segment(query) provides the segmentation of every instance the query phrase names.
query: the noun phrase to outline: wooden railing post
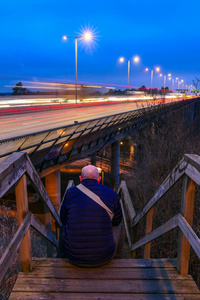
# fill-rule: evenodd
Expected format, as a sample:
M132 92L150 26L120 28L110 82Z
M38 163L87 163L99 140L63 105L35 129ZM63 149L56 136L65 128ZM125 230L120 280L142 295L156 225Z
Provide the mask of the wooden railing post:
M45 187L48 194L57 211L58 211L60 207L61 197L60 177L60 170L55 171L45 176ZM49 209L45 208L45 225L48 231L52 232L52 222L51 213L47 210ZM53 257L53 248L52 244L48 241L47 242L47 256L49 257ZM55 228L54 228L55 230L57 229Z
M189 224L191 226L192 226L193 220L194 200L195 192L195 182L185 175L183 182L183 190L181 208L181 213ZM183 233L179 229L179 242L178 246L177 265L177 269L179 273L184 275L189 273L188 272L190 253L190 244Z
M153 215L153 207L148 211L146 219L146 235L150 233L151 233L152 229ZM148 258L146 259L150 258L151 242L150 242L145 245L144 254L144 258Z
M20 226L26 216L28 212L28 203L27 190L26 175L23 175L16 187L15 190L16 199L17 213L18 226ZM30 272L32 269L31 245L30 233L30 229L28 229L27 233L26 233L22 242L20 246L20 251L21 261L22 271L25 272Z
M137 225L133 227L133 236L132 240L133 244L137 241L137 235L138 229L138 225ZM136 250L135 250L131 252L131 257L134 258L136 257Z
M51 214L45 204L45 226L49 233L50 232L52 235L52 221ZM46 241L47 251L47 257L53 257L53 245L48 241Z

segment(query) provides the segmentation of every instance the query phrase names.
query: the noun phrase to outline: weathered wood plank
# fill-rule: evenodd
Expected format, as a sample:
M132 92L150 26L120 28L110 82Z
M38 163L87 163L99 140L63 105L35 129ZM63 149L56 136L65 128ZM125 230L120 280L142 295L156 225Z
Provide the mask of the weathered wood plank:
M147 235L152 232L153 215L153 206L148 212L146 218L146 235ZM150 258L151 243L150 242L146 244L145 245L144 254L144 258Z
M179 214L178 223L179 221L179 226L181 230L189 242L191 246L192 247L199 258L200 260L200 240L196 234L188 223L185 219L181 214Z
M131 300L129 299L138 300L199 300L199 295L197 294L185 294L187 295L173 294L169 295L163 294L165 295L159 294L134 294L126 293L120 294L112 293L114 294L96 293L69 293L65 294L61 293L39 293L17 292L13 292L10 297L9 300L20 300L24 299L29 300L39 300L37 299L46 300L62 300L66 299L79 300Z
M44 186L41 181L40 178L31 162L29 157L27 156L26 166L27 174L29 178L35 189L45 203L49 209L51 213L56 221L60 226L62 225L58 214L51 200L46 191Z
M15 255L20 246L21 243L27 231L30 226L31 221L31 217L30 213L28 213L23 222L18 229L12 240L4 253L0 260L0 271L1 269L0 276L0 282L1 282Z
M73 180L69 180L68 184L64 193L60 206L58 213L60 216L60 211L62 203L65 197L67 191L70 187L74 186L74 181Z
M81 268L77 269L73 268L45 268L37 267L33 272L29 273L19 273L18 278L29 278L33 277L40 278L68 279L122 279L130 279L134 280L139 279L143 280L147 279L166 280L193 280L190 275L179 275L175 269L153 268L110 268L89 268L85 269Z
M179 163L168 176L163 183L157 190L153 197L142 210L141 212L137 214L137 216L133 219L132 223L132 227L134 227L144 216L157 202L157 201L161 199L170 188L183 176L187 168L188 164L188 162L185 162L183 158Z
M136 213L133 206L132 201L130 197L130 195L125 181L121 181L120 186L118 190L118 195L121 189L122 190L123 198L124 196L125 205L127 209L130 220L132 220L136 215Z
M0 181L4 178L11 172L13 172L15 168L16 168L24 161L27 154L22 152L15 152L13 153L2 161L1 163L0 161Z
M38 278L21 278L17 280L13 290L14 291L47 292L77 292L82 293L86 292L97 293L136 293L173 294L185 294L190 293L199 294L199 290L193 281L173 280L175 281L165 280L160 281L156 280L104 280L82 279L84 280L57 279L59 280L48 278L49 279L40 278L38 281Z
M176 259L113 259L111 262L104 266L100 267L101 268L175 268L176 266ZM48 267L59 267L63 268L72 267L77 269L81 269L77 267L70 264L67 259L49 258L33 258L33 262L35 266Z
M13 153L13 154L0 163L0 176L1 174L0 183L0 199L25 173L26 169L26 157L25 153Z
M195 154L185 154L184 157L185 161L189 162L189 163L199 171L200 171L200 156Z
M122 294L118 294L112 293L114 294L94 293L86 293L82 294L78 293L69 293L65 294L61 293L39 293L17 292L13 292L10 297L9 300L20 300L24 299L29 300L40 300L38 299L45 300L62 300L66 299L81 300L131 300L129 299L138 300L199 300L199 295L195 294L185 294L187 295L173 294L169 295L163 294L165 295L159 294L132 294L126 293Z
M133 227L132 236L132 244L135 244L137 240L138 232L138 223L137 225ZM136 256L136 250L135 250L131 252L131 256L134 260Z
M195 187L195 182L185 175L184 177L183 184L183 191L181 205L181 213L190 226L192 226L193 218L194 205ZM190 244L186 237L185 236L180 230L179 233L178 253L177 258L177 266L179 273L183 274L187 274L188 273L190 254Z
M200 171L193 166L192 165L188 164L188 166L185 172L185 174L189 176L197 185L200 185Z
M130 251L131 251L131 244L132 246L131 237L129 231L128 225L126 219L126 217L124 209L122 200L120 200L120 202L122 210L123 220L125 229L126 235L127 238Z
M23 222L24 218L28 212L28 201L27 188L26 175L24 174L18 183L15 189L16 200L17 212L18 228ZM22 270L24 272L30 272L32 269L32 265L31 246L30 229L28 229L20 246L20 254Z
M154 230L146 236L134 244L132 246L131 250L133 251L142 246L150 242L160 236L168 232L173 229L175 229L178 225L178 215L176 215L164 224L159 227L158 228Z
M57 239L53 236L52 232L49 232L40 222L32 213L31 215L31 226L35 229L41 234L49 241L57 247L58 247L58 243Z

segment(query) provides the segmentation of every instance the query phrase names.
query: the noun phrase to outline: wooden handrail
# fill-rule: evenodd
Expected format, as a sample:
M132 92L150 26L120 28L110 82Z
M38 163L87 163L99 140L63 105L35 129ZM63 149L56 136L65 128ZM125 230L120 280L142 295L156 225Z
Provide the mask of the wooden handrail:
M20 153L14 153L1 162L0 163L0 198L11 188L12 188L17 181L25 174L26 170L26 161L25 156L26 158L26 153L22 153L18 152Z
M139 241L132 245L131 250L132 251L133 251L150 242L168 232L178 227L179 227L182 232L185 236L195 252L200 259L200 240L191 227L185 219L181 214L179 214L172 218L163 225L154 230L143 238L139 240Z
M178 215L172 218L163 225L162 225L144 237L134 244L132 246L131 251L133 251L146 244L150 242L168 232L173 229L175 229L178 225Z
M187 170L188 163L183 160L185 159L182 159L179 163L168 176L160 187L158 188L153 197L146 205L137 215L132 221L132 227L133 227L139 223L139 222L148 212L167 192L168 190L172 188L172 186L184 175L186 168Z
M11 242L0 260L0 267L1 271L0 282L9 267L11 262L19 247L20 249L22 269L24 272L31 271L32 267L30 232L29 229L31 225L34 228L56 247L58 247L58 242L51 232L46 229L33 214L32 215L28 210L27 187L26 176L28 177L29 181L34 187L37 192L55 220L58 226L61 226L61 222L58 214L33 165L27 153L18 152L11 155L0 163L0 198L13 187L16 185L15 189L16 193L17 211L19 228Z
M25 235L30 227L30 226L34 228L35 229L49 241L57 247L58 247L58 242L55 238L39 221L31 212L28 212L28 213L22 223L18 229L9 245L0 260L0 271L1 269L0 276L0 283L3 278L10 265L12 262L13 258L16 254L22 242Z
M144 258L150 258L150 253L151 241L176 228L179 228L179 244L177 264L177 268L180 274L187 274L188 272L190 245L192 247L199 258L200 258L200 240L193 230L192 227L193 214L194 202L195 184L200 185L200 158L198 155L190 154L186 154L184 157L167 177L163 183L156 192L153 197L137 215L131 219L131 226L134 232L137 232L137 227L142 218L147 215L146 230L146 235L138 241L136 241L136 236L134 236L131 243L131 236L127 222L125 212L127 212L129 219L134 210L132 202L130 200L130 195L127 196L128 191L125 183L121 184L117 193L122 193L124 198L124 204L122 200L121 202L125 227L129 245L133 253L140 247L145 245ZM181 210L179 214L169 220L163 225L152 231L153 215L153 207L172 187L182 176L185 181L182 201ZM125 210L123 206L127 207Z
M68 184L64 193L63 197L61 201L60 207L58 213L60 216L60 211L62 203L65 197L67 191L70 187L74 186L74 181L73 180L69 180Z
M34 187L36 191L44 202L47 207L58 224L61 226L61 222L58 214L49 196L46 191L44 186L41 181L27 153L19 152L15 152L8 157L4 161L0 162L0 198L11 188L20 180L25 173L27 175L31 183Z
M24 220L18 229L9 245L3 255L0 260L0 271L1 269L0 276L0 282L1 282L12 261L17 252L26 233L30 226L31 222L31 213L29 212L26 216Z
M119 195L122 190L123 197L124 195L125 203L126 207L129 215L129 217L132 221L136 215L136 213L131 200L128 190L127 186L125 181L121 181L118 189L117 194Z
M42 199L43 201L47 206L52 215L56 221L59 225L60 226L62 225L57 211L54 206L44 186L41 181L41 180L29 158L27 154L26 156L26 173L29 179L33 185L36 191Z
M58 242L57 240L51 232L47 230L45 226L41 224L39 220L32 214L31 215L31 226L40 233L44 237L55 246L58 248Z
M197 255L200 260L200 240L191 227L182 215L179 215L178 222L179 227L189 242L193 249Z

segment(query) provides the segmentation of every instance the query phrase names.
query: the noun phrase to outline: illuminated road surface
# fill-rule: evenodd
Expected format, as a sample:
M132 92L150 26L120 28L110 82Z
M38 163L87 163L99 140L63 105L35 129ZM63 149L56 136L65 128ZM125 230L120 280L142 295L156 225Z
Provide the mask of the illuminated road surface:
M82 122L119 113L128 112L132 110L138 109L140 107L146 107L149 105L146 101L142 102L141 101L137 104L136 102L111 104L104 104L96 106L92 106L75 108L70 108L59 110L55 110L39 112L9 115L0 117L0 140L24 135L41 131L55 128L59 127L63 127L67 125L74 124L74 121Z

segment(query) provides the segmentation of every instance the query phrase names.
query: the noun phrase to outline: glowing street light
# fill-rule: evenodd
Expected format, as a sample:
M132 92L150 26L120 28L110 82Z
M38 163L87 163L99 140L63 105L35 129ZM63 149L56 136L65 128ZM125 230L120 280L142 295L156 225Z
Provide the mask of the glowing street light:
M137 56L136 55L133 59L133 60L135 63L139 62L140 58Z
M91 32L87 31L89 32L85 32L83 35L71 37L67 36L63 36L63 40L72 39L70 38L75 39L75 80L76 96L76 104L77 102L77 40L78 38L82 39L86 39L84 40L88 41L92 40L92 36Z
M151 73L151 95L152 93L152 89L153 77L153 73L154 69L152 69L146 68L145 71L149 71L150 69ZM156 67L155 70L157 72L161 71L160 70L160 67Z
M92 34L89 32L87 32L87 34L86 32L84 36L85 40L90 41L92 38Z
M123 57L120 57L119 60L119 62L123 63L124 61L125 63L125 60L129 61L128 62L128 81L127 88L129 91L129 84L130 70L130 62L131 60L136 63L138 63L140 60L141 59L137 56L134 57L130 59L126 59Z

